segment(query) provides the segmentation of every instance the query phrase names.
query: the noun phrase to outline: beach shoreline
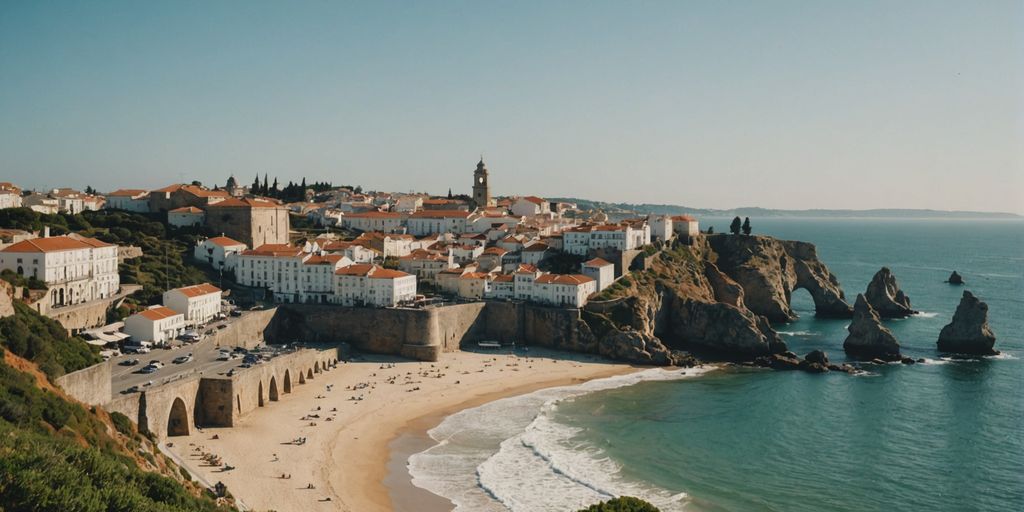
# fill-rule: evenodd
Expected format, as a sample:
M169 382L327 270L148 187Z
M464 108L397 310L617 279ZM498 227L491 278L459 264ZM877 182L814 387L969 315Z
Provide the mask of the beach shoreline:
M222 481L250 510L301 510L450 510L454 506L446 499L414 486L405 464L409 456L433 444L426 432L454 413L503 398L525 394L540 389L568 385L639 371L646 367L617 363L595 356L531 348L529 354L462 352L444 354L440 362L432 363L404 360L396 357L367 355L319 375L305 385L296 386L291 393L237 421L236 427L196 430L185 436L170 438L168 446L193 473L211 482ZM200 454L214 454L237 469L230 471L205 463ZM290 440L304 438L302 445L290 444Z

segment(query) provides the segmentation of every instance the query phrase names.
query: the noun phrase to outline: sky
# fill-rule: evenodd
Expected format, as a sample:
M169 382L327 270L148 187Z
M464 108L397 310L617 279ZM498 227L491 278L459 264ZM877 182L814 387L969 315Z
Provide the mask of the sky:
M244 184L265 173L282 181L328 181L378 190L469 193L474 166L482 154L489 168L492 194L584 198L618 202L676 204L702 208L923 208L1024 213L1024 1L807 1L529 2L266 2L260 1L80 2L0 0L0 179L28 188L155 188L186 180L222 185L232 173Z

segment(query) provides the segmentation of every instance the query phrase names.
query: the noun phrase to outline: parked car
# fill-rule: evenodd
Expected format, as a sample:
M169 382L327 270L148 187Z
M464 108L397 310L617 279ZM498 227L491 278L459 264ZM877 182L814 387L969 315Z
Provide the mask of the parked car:
M228 326L225 324L221 324L216 327L218 330L226 328Z
M151 366L155 366L157 368L161 368L165 365L164 364L158 360L152 360L147 363Z
M124 351L126 353L145 354L150 352L150 348L145 346L126 345Z
M139 364L140 361L137 359L127 359L119 363L119 365L124 366L133 366Z
M242 368L251 368L253 365L249 363L244 363L239 366Z
M155 373L160 368L156 366L151 364L142 368L139 372L144 374L148 374Z
M181 364L186 363L192 361L193 357L193 353L189 353L189 354L175 358L172 362L176 364Z
M133 386L126 389L121 392L123 394L129 394L139 392L139 386L135 385L137 386Z
M234 317L238 317L242 316L242 311L238 309L234 309L230 311L230 316Z

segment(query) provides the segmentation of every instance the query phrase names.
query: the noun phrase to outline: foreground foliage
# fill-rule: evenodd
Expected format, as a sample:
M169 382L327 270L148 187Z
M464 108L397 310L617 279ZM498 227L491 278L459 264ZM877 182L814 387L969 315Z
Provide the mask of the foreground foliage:
M659 509L647 502L637 498L623 496L590 506L578 512L659 512Z
M51 319L37 313L21 301L13 301L16 313L0 320L0 346L21 357L36 363L45 374L52 378L87 367L101 361L95 350L82 339L69 336L63 326Z

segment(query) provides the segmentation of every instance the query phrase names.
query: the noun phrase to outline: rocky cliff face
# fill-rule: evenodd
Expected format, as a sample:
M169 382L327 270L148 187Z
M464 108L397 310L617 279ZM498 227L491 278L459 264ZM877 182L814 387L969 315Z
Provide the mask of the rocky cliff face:
M981 301L970 292L965 290L951 322L941 330L938 341L938 351L945 352L978 355L994 355L1000 353L994 349L995 336L988 324L988 305Z
M889 268L883 266L873 277L869 284L865 293L865 299L882 318L904 318L916 313L911 307L909 299L900 288L895 277Z
M849 334L844 343L844 350L852 357L863 359L880 359L888 361L901 360L900 346L891 332L881 324L880 317L875 311L862 294L858 294L855 304L852 322L848 327Z
M848 318L852 315L852 309L847 302L838 280L818 258L813 244L796 241L786 241L764 236L743 236L721 234L706 237L717 267L743 289L743 300L746 308L775 322L791 321L797 317L790 306L791 295L794 290L802 288L808 291L814 300L817 316Z
M748 290L711 262L717 256L705 242L699 241L694 246L674 245L652 259L645 271L632 273L609 294L618 298L604 302L597 300L588 305L582 318L594 336L599 347L614 346L622 349L602 349L602 354L610 351L629 352L629 346L655 347L650 360L665 360L658 346L663 347L671 354L673 350L687 350L722 358L750 360L756 357L786 350L786 346L771 327L768 319L753 312L744 304Z

